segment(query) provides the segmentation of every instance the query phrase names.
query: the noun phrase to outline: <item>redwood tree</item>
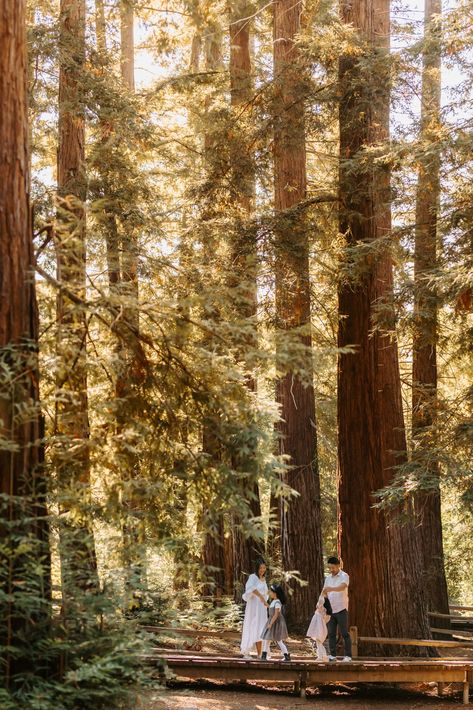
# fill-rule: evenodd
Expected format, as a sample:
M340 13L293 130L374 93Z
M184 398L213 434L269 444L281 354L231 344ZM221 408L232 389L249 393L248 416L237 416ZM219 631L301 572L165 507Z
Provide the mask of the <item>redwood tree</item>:
M256 319L257 303L257 250L255 226L250 221L254 208L255 186L255 175L254 158L248 136L248 127L251 123L251 113L253 86L250 44L251 20L251 4L246 0L229 3L230 25L229 29L230 43L230 60L229 65L231 89L231 104L234 112L236 136L232 142L230 158L232 171L231 190L231 201L235 211L235 218L230 247L230 269L229 284L233 291L233 306L237 319L245 325L245 332L238 346L238 357L250 371L251 365L246 354L257 347ZM232 527L233 537L233 570L236 598L239 602L246 576L253 570L255 558L261 554L261 544L253 538L243 536L237 519ZM245 491L252 515L256 517L261 515L258 485L254 478ZM234 456L232 464L235 469L252 470L255 462L255 454L251 451L244 456ZM256 379L247 373L247 386L251 392L256 392Z
M339 68L340 92L340 230L346 239L339 284L339 346L346 350L339 355L338 375L339 533L342 561L351 578L351 621L363 635L428 638L430 634L423 595L420 553L412 521L411 504L406 501L403 511L374 509L374 492L393 482L396 467L407 460L395 326L391 244L390 174L383 147L389 136L390 67L389 62L389 0L343 0L341 7L342 21L353 24L358 53L341 56ZM386 647L385 654L393 653L393 647Z
M38 343L38 316L35 290L32 227L30 218L27 79L27 50L24 0L3 0L0 6L0 362L1 366L0 389L0 481L1 506L0 543L2 551L0 567L2 598L0 603L1 625L1 677L6 687L10 686L12 672L26 670L18 646L27 644L29 635L38 632L39 615L49 594L49 536L46 518L46 489L43 470L42 424L39 402L37 347ZM31 569L27 557L31 555Z
M313 611L314 596L321 587L323 573L320 510L320 487L318 470L315 407L311 346L311 310L308 236L303 209L296 209L306 198L306 157L304 111L304 72L295 39L301 27L302 4L291 0L275 0L273 13L274 105L274 184L275 208L278 214L278 225L275 230L276 264L275 268L276 288L276 315L279 340L277 357L278 361L277 400L281 406L281 421L279 429L280 452L288 457L289 469L286 475L286 483L300 494L281 507L281 541L282 563L286 570L299 570L302 579L308 582L307 586L294 585L290 606L290 616L294 627L303 627ZM305 382L300 372L288 371L282 364L282 349L288 337L294 339L307 348L304 365Z
M204 588L205 594L217 600L226 592L231 592L233 574L229 557L232 559L233 555L225 542L225 522L222 515L213 511L213 500L208 500L208 509L203 511L203 520L204 536L202 554L202 559L206 581ZM220 427L220 413L210 405L203 416L202 447L204 453L208 455L208 461L218 469L221 464L223 452L218 434ZM222 66L221 32L216 25L210 23L206 26L205 39L203 44L205 56L205 71L210 72L217 72ZM202 217L203 228L202 239L206 264L214 264L216 246L211 226L206 225L215 213L211 195L204 202ZM212 163L215 158L215 137L214 128L209 121L204 134L204 157L206 170L210 175L212 168ZM212 301L207 306L209 320L218 322L220 315L217 305ZM205 100L205 109L209 115L211 108L211 99L208 95ZM209 349L218 347L210 335Z
M414 274L415 298L414 306L412 424L413 446L413 462L417 462L420 470L420 490L416 497L416 508L423 561L423 576L426 599L429 610L449 614L449 604L444 562L439 474L439 466L436 454L435 429L437 413L437 296L435 288L429 281L434 276L437 265L437 231L440 185L440 154L439 141L441 94L441 58L440 35L441 0L425 0L425 21L421 106L421 128L420 133L421 151L426 143L430 148L421 156L417 181Z
M138 234L132 217L122 216L122 234L119 247L119 276L117 291L121 301L121 321L116 330L118 337L119 362L116 383L118 435L130 424L124 415L123 401L138 405L139 387L143 379L144 354L139 340ZM135 451L128 450L126 445L121 453L126 469L126 478L123 498L124 508L123 541L124 560L127 574L127 586L130 591L146 585L146 561L144 532L141 511L144 502L133 492L134 484L140 475L139 459ZM124 89L131 94L135 91L134 28L134 14L133 5L130 0L120 0L121 76Z
M56 433L57 447L55 459L58 481L61 516L60 537L61 564L65 597L74 593L79 589L99 589L93 532L89 521L90 491L90 456L87 381L87 321L85 308L86 286L85 204L86 194L85 151L85 122L82 84L85 60L85 0L61 0L60 17L59 125L57 177L58 187L58 212L55 233L57 256L57 278L61 285L57 298L57 360Z
M140 387L143 381L146 359L140 340L138 306L138 234L131 207L136 195L133 188L133 172L126 156L129 137L116 135L120 130L120 123L114 121L110 105L106 101L101 105L100 138L93 158L94 166L100 176L100 185L103 207L96 212L105 241L110 302L110 307L113 314L112 331L115 337L115 352L113 376L116 447L117 463L122 486L122 557L125 574L125 588L130 604L133 592L146 586L146 561L142 507L144 502L136 493L140 469L136 448L138 439L130 425L130 407L135 411L140 410ZM120 75L123 92L122 101L134 101L134 16L133 3L126 0L120 0L119 7L120 35ZM97 48L104 67L111 62L107 54L105 6L102 0L96 0L95 9ZM123 193L127 193L128 201L124 201Z

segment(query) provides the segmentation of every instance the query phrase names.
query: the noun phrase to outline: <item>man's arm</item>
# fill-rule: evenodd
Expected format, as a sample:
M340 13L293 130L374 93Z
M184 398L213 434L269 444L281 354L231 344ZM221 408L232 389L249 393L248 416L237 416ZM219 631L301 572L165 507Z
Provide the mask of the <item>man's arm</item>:
M323 591L322 592L325 596L327 593L334 592L340 592L348 588L348 587L347 583L342 583L340 586L336 587L324 587Z

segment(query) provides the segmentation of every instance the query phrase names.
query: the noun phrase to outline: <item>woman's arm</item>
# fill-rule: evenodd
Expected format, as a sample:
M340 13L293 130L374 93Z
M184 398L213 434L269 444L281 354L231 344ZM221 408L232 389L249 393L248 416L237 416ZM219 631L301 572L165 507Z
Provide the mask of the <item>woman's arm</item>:
M269 606L266 600L262 594L257 590L254 590L253 593L256 596L262 601L267 608Z
M252 593L258 597L263 601L265 601L265 600L263 596L258 590L254 590Z

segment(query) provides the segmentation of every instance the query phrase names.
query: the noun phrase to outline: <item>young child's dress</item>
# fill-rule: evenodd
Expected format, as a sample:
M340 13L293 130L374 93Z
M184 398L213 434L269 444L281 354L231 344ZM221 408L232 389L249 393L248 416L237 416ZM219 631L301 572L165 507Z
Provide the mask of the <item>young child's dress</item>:
M275 599L270 603L268 620L262 632L261 637L262 640L267 640L282 641L288 638L288 633L285 619L282 613L282 605L280 599ZM270 628L270 623L278 607L281 611L281 612L276 620Z
M317 603L316 610L313 616L306 634L306 636L314 640L316 645L317 655L318 660L325 661L328 659L328 654L323 644L327 637L327 624L330 619L324 604L325 600L321 594Z
M262 632L261 637L263 641L263 649L267 651L270 641L276 641L283 654L289 653L283 641L288 638L288 632L286 622L282 612L282 604L279 599L275 599L270 603L268 620ZM274 623L270 628L270 623L278 607L280 609L280 613Z

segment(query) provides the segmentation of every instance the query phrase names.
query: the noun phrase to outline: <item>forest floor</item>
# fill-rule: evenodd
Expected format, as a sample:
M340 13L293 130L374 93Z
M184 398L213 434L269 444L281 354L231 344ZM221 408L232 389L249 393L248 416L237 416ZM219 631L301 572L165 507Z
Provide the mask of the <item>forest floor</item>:
M295 696L288 690L267 687L229 685L219 689L214 685L196 683L191 685L179 684L164 691L152 693L145 700L139 710L294 710L314 708L314 710L367 710L374 708L382 710L450 710L462 702L459 686L457 691L442 698L438 698L436 688L428 685L397 688L374 686L327 686L317 691L308 689L306 700Z

